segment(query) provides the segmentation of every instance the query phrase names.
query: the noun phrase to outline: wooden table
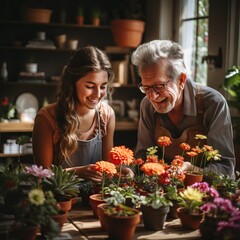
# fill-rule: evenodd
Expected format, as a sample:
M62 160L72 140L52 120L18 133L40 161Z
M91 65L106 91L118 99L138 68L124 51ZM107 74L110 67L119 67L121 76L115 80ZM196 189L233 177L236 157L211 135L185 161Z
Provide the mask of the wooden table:
M62 230L62 233L69 233L73 240L83 240L81 239L87 240L108 239L107 232L101 229L100 223L98 219L94 218L92 211L90 207L83 207L80 202L77 202L69 213L68 218L68 223L65 223ZM190 231L182 228L179 219L167 219L164 230L158 231L149 231L145 229L142 222L138 224L135 234L133 239L150 240L155 240L159 239L163 240L176 239L182 239L186 240L191 239L200 239L200 235L199 230Z

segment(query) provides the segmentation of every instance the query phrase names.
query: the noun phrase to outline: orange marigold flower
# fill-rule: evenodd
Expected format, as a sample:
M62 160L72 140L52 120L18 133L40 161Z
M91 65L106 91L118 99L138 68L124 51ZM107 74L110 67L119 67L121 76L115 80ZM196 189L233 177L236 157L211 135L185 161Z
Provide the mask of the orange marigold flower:
M141 158L136 158L138 159L134 159L133 162L134 165L142 165L145 161Z
M202 149L197 146L196 147L191 149L193 151L197 153L197 154L202 152Z
M178 146L185 151L189 151L191 147L190 146L190 145L186 143L182 143Z
M169 146L171 143L172 145L172 143L169 137L165 136L162 136L158 138L158 141L157 141L160 146Z
M127 148L124 146L117 146L112 148L109 154L110 162L111 162L116 165L120 165L123 164L128 165L132 164L133 160L134 160L133 155L133 151L131 149Z
M184 162L183 159L184 158L176 158L172 160L171 165L173 166L177 166L182 167Z
M113 175L117 173L117 172L116 168L114 164L107 161L99 161L95 163L94 167L95 171L99 172L104 173L104 172L109 175Z
M208 145L204 145L204 148L208 151L213 151L213 147Z
M154 155L156 156L149 156L146 158L146 162L149 162L158 163L158 156Z
M174 159L179 159L183 161L184 161L184 157L180 155L176 155Z
M165 171L164 166L162 164L158 163L148 162L149 163L144 163L141 167L140 169L148 176L156 175L160 175L164 173Z
M190 151L185 153L191 157L195 157L197 154L197 153L193 151Z

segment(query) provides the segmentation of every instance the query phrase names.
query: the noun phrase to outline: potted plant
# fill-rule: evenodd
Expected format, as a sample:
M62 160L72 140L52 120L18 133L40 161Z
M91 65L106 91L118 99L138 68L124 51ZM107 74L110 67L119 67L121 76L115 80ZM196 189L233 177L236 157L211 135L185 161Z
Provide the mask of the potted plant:
M52 11L51 9L50 11L51 6L49 5L49 1L43 0L45 1L39 0L37 1L31 1L26 8L24 14L24 19L29 22L38 23L49 23L51 19Z
M203 218L203 212L200 211L200 206L204 203L203 201L204 193L202 193L199 189L189 186L185 189L185 190L179 193L179 206L180 206L177 210L177 214L180 220L183 227L186 228L194 230L199 228L201 222Z
M27 72L32 73L36 73L38 69L38 64L35 57L33 56L35 55L30 55L26 63L25 67Z
M102 173L103 176L102 180L100 193L96 193L89 196L89 202L92 208L92 212L93 210L94 217L98 218L97 210L97 206L101 203L103 203L105 202L104 197L105 194L104 189L107 181L113 177L113 175L117 173L117 171L114 164L111 163L107 161L99 161L95 163L94 168L96 172L98 172Z
M140 211L136 209L120 204L114 205L109 205L106 203L107 206L104 207L102 216L104 219L105 227L110 239L129 240L133 239L133 235L134 235L137 224L140 222Z
M135 48L141 43L143 34L145 29L145 22L142 20L144 19L143 15L143 4L141 0L127 0L119 2L115 9L115 13L114 11L115 16L113 20L111 22L111 28L114 40L116 45L122 47L126 47Z
M204 221L200 225L200 233L203 239L209 240L216 239L238 239L240 233L239 228L240 230L240 213L239 208L235 207L232 203L230 199L219 197L215 197L214 199L206 203L199 208L204 212L205 216Z
M100 8L98 7L96 7L92 9L91 12L91 22L93 26L99 26L100 24L100 20L102 12Z
M198 141L198 143L195 147L191 147L191 146L185 143L180 143L179 147L184 150L182 155L186 154L186 156L190 157L191 169L186 172L184 182L185 187L189 186L196 182L202 182L204 175L207 179L211 174L211 169L207 172L205 172L205 168L207 164L212 162L213 161L219 161L221 156L218 150L217 149L213 149L213 147L206 144L203 144L206 142L207 136L200 134L196 134L194 138ZM210 177L209 180L211 180ZM198 167L195 166L200 166Z
M58 214L60 210L51 192L43 192L43 190L38 188L33 188L27 193L26 198L22 199L19 203L16 208L15 219L14 225L12 226L13 230L12 229L13 234L21 239L29 239L29 230L33 235L33 240L42 227L48 224L48 230L46 234L49 236L56 236L59 234L60 230L58 223L53 220L52 216Z
M152 190L145 195L140 197L140 204L141 204L140 208L142 212L143 222L146 229L153 230L159 230L163 229L164 224L172 202L166 197L164 191L160 186L160 176L165 173L164 165L158 162L146 162L141 166L141 170L145 175L149 182L151 182L151 186L153 186Z
M51 170L53 174L50 178L44 178L43 181L43 188L45 191L48 190L52 192L57 201L61 206L64 211L68 211L71 209L72 201L73 198L78 196L79 192L79 188L78 184L80 183L80 179L75 173L75 171L68 171L60 166L52 165Z
M227 72L225 76L223 87L228 94L230 95L230 99L227 100L228 103L230 108L232 108L236 110L236 114L232 114L232 121L234 133L235 154L235 155L237 159L237 164L236 168L239 172L240 168L239 161L240 160L238 156L240 156L240 66L232 66Z
M84 9L83 5L79 5L77 9L76 23L79 25L83 25L84 21Z
M1 102L0 117L0 122L3 122L10 119L14 118L16 110L16 106L9 101L8 97L4 97Z

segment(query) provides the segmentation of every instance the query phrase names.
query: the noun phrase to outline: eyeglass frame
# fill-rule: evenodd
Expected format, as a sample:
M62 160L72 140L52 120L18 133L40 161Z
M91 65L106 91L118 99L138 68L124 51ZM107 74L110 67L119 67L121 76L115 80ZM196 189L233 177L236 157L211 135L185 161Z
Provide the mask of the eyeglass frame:
M155 84L150 86L148 85L142 85L142 83L138 84L138 87L142 93L147 94L149 94L150 93L150 89L152 89L156 92L159 93L164 92L166 88L166 86L172 79L173 78L169 78L169 80L167 82L163 83ZM162 86L162 90L161 91L157 91L155 88L158 84L158 86L160 85ZM148 87L149 89L149 91L147 92L146 92L141 88L144 87Z

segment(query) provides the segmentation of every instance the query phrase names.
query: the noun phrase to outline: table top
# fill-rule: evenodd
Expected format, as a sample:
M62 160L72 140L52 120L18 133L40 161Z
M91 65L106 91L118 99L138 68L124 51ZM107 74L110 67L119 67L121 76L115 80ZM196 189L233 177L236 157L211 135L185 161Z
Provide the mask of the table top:
M90 206L88 207L82 205L81 201L77 201L73 206L71 211L68 214L68 220L63 226L60 236L53 238L53 240L94 240L109 239L106 231L102 229L99 220L94 217ZM167 219L165 223L164 229L159 231L150 231L145 229L142 221L138 224L134 235L133 240L168 240L181 239L185 240L200 239L200 235L199 230L187 230L182 228L179 219ZM0 222L0 239L3 233L4 234L3 230L6 230L7 225L12 225L13 219L3 219Z
M90 207L83 207L80 202L76 202L73 207L73 209L69 212L68 217L68 222L63 225L62 233L69 233L72 240L79 239L77 240L87 239L85 240L92 239L90 240L105 239L109 239L106 231L102 229L100 223L98 219L94 218L92 211ZM191 239L200 239L200 235L199 230L189 230L183 229L180 223L179 219L167 219L165 223L164 229L159 231L150 231L145 229L143 224L141 221L137 226L133 240L155 240L159 239L163 240L178 239L182 239L186 240Z

